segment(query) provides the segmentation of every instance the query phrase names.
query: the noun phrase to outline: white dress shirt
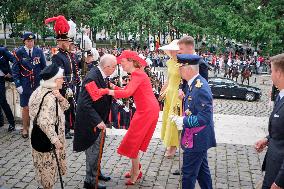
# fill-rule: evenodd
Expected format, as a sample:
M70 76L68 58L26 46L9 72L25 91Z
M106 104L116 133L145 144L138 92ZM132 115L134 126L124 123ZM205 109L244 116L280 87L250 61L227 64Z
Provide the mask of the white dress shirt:
M24 47L24 48L29 56L29 50L31 50L31 55L32 57L33 49L33 48L30 49L25 46Z
M280 101L284 95L284 89L282 89L279 93Z

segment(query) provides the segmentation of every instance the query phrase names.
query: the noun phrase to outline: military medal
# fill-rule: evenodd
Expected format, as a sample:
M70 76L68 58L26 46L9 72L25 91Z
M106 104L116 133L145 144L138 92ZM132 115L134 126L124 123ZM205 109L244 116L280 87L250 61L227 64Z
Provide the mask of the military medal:
M200 88L201 88L203 84L200 80L201 79L197 79L197 81L195 87Z
M40 57L35 57L33 60L33 65L36 65L40 63L39 58Z

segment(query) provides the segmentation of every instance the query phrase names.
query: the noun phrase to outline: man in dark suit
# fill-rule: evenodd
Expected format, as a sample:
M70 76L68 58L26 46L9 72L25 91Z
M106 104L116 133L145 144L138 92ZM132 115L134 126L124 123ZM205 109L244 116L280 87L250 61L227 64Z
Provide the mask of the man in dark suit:
M87 74L83 82L81 92L79 95L76 113L76 117L73 148L77 152L85 151L86 157L86 176L84 184L84 188L91 189L95 188L96 184L98 189L102 189L106 188L106 186L96 182L96 180L100 167L98 166L101 160L100 158L100 149L101 143L102 134L101 130L106 129L106 125L109 121L109 116L112 100L112 96L105 95L98 100L94 100L93 94L90 90L89 86L94 82L98 88L108 88L109 86L108 77L115 71L117 64L115 56L109 54L105 54L102 58L98 66L92 68ZM110 177L103 176L100 172L98 179L106 181L110 180Z
M8 81L12 81L12 76L11 69L9 63L9 61L13 63L17 62L16 61L15 57L9 52L7 48L3 47L0 47L0 93L0 108L1 106L0 113L0 126L1 128L4 124L4 119L1 108L4 112L9 123L9 126L8 131L10 132L14 130L15 130L15 123L13 114L9 105L7 102L6 95L5 81L8 80Z
M279 92L278 88L274 85L272 86L271 95L271 101L275 102L276 99L279 93Z
M284 118L283 120L284 114L284 57L284 53L275 56L271 58L271 78L274 84L280 91L276 98L273 110L270 116L268 128L269 134L267 137L260 140L256 142L255 146L256 152L261 152L268 146L267 152L264 160L262 168L265 173L263 184L263 189L284 189Z
M173 112L178 115L171 115L171 119L176 123L178 130L182 130L181 139L181 146L183 150L182 183L182 189L194 189L196 181L197 179L201 188L212 189L212 182L207 157L207 150L212 147L216 147L216 143L213 118L213 99L211 90L207 82L199 73L199 64L200 57L196 55L181 54L176 56L180 65L180 71L181 77L187 81L186 92L183 102L183 116L179 116L179 112Z

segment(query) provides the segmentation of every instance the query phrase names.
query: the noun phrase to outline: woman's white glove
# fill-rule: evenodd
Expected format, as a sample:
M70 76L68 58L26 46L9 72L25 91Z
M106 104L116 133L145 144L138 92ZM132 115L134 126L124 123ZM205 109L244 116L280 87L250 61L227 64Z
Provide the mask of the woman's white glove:
M183 116L171 115L169 116L171 117L169 117L171 121L175 123L178 130L183 130L183 121L184 117Z
M22 86L20 86L16 88L19 94L22 94L23 93L23 89Z

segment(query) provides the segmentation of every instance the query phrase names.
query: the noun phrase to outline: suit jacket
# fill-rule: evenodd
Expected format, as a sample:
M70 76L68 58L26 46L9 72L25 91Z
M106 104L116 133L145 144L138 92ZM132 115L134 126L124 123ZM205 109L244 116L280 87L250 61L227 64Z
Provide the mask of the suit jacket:
M11 69L9 63L9 61L13 63L17 62L16 61L15 57L10 53L6 47L0 47L0 69L5 75L9 73L12 74Z
M32 57L30 58L24 47L20 47L16 52L16 61L13 65L12 68L12 72L14 80L16 87L22 86L23 88L23 93L26 94L30 94L39 86L40 82L40 71L46 67L46 61L42 50L38 48L34 47L32 53Z
M194 152L198 152L205 151L212 147L216 147L216 142L214 129L213 114L213 102L212 93L207 81L200 75L195 78L190 87L187 84L186 91L186 95L183 102L184 106L183 108L185 116L183 122L184 128L182 132L181 147L186 151Z
M112 101L112 97L107 95L103 95L105 96L94 102L91 97L87 91L85 87L86 84L94 80L98 88L107 88L107 85L98 67L93 67L87 74L83 82L80 94L79 94L76 113L76 118L74 134L74 140L73 147L74 151L81 152L79 151L84 151L90 147L96 140L100 133L100 129L96 129L96 132L94 132L94 129L100 122L109 123L109 119L108 121Z
M271 180L281 187L284 188L284 97L282 97L282 98L275 106L270 116L269 121L269 133L268 137L267 137L269 141L268 148L264 162L264 168L266 172L266 174L269 180ZM278 172L278 174L274 175L275 172ZM269 167L269 171L265 169Z

